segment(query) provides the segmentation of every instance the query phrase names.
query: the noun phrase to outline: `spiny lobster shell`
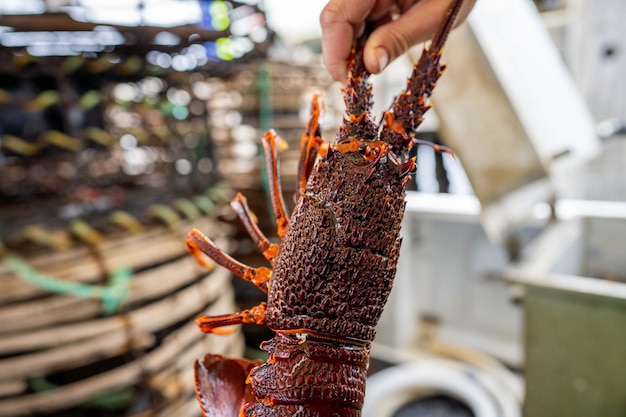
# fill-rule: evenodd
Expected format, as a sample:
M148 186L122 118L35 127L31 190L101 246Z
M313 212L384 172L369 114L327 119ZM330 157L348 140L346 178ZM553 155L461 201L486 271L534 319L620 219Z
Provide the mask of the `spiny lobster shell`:
M282 243L281 254L277 260L268 295L267 323L270 328L285 331L297 331L301 329L322 335L364 342L373 340L377 323L392 286L400 245L398 236L404 208L404 183L399 166L390 161L378 164L372 173L369 166L357 166L343 153L329 152L312 175L305 192L293 213L290 228Z
M268 361L258 366L248 361L229 359L210 354L196 364L196 390L204 417L255 416L347 417L360 416L363 403L370 345L375 335L375 328L391 290L401 245L400 228L405 206L405 187L416 163L408 157L409 149L418 141L412 136L429 106L426 101L444 68L440 65L441 49L463 0L456 0L414 69L406 88L395 100L390 110L384 113L381 125L376 124L371 115L371 87L363 61L363 47L367 34L358 41L350 59L349 76L344 92L346 117L327 153L315 163L322 141L319 131L320 105L314 97L310 121L303 136L298 175L297 203L290 220L286 213L278 179L277 137L272 130L263 137L273 207L279 236L283 238L280 246L270 243L256 226L243 196L238 195L232 204L253 240L274 268L252 268L236 261L221 251L201 232L194 230L187 237L188 248L203 264L205 255L268 292L268 302L238 313L214 317L201 316L197 321L203 332L221 332L221 327L241 323L266 323L277 335L260 346L270 355ZM224 389L238 393L220 401L219 391ZM248 370L247 380L241 377Z

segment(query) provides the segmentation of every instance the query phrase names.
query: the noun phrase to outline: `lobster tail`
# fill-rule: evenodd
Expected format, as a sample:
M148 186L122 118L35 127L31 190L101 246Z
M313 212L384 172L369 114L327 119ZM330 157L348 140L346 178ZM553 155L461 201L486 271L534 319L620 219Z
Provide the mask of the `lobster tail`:
M445 66L440 63L443 46L452 27L464 0L455 0L432 38L429 46L425 47L419 60L414 66L411 76L408 80L406 89L395 99L390 110L384 113L381 140L391 145L393 153L405 160L413 143L413 135L416 130L423 120L423 115L431 107L428 100L437 81L443 72Z
M283 415L287 416L300 415L304 417L329 415L358 416L363 403L369 351L365 347L358 349L353 345L347 346L320 341L295 339L279 332L273 339L262 344L261 348L270 354L268 361L252 370L248 378L258 402L246 406L244 415L258 417Z

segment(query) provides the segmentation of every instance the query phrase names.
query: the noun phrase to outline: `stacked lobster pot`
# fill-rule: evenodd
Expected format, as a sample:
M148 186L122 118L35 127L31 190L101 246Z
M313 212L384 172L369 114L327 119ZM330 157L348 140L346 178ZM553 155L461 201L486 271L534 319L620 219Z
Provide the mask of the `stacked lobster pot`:
M232 229L219 217L231 197L230 188L219 180L210 132L210 116L198 84L210 86L212 81L203 73L162 72L146 64L142 57L37 57L0 50L0 120L0 252L0 416L199 416L192 376L193 361L207 351L237 356L243 353L243 338L240 332L224 337L204 337L195 329L194 318L201 314L220 314L236 309L228 270L199 267L187 254L183 237L191 227L200 227L226 247L232 247Z
M253 192L262 188L263 171L260 155L259 139L270 127L279 132L283 140L280 145L281 159L281 177L287 190L293 190L296 182L296 169L302 132L302 125L306 123L309 103L314 93L319 91L325 98L324 120L323 133L331 136L338 126L344 111L344 106L340 92L340 85L334 82L328 73L321 65L319 59L302 65L281 61L278 57L257 65L242 66L233 76L212 84L217 91L208 101L207 105L212 111L213 124L219 170L224 173L224 177L233 188Z

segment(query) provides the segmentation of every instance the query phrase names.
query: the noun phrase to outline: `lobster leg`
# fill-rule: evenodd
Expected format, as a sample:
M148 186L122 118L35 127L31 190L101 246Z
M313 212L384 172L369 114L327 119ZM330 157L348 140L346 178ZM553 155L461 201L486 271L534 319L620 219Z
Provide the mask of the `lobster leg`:
M267 293L268 289L268 282L272 273L271 269L263 267L253 268L243 264L237 261L219 249L210 239L197 229L192 229L188 234L186 238L187 249L198 261L202 266L209 266L202 254L206 255L220 265L254 284L263 291Z
M278 168L277 145L278 137L273 130L270 130L263 135L262 141L265 153L266 166L270 191L270 196L274 215L277 227L277 235L282 238L285 234L289 223L289 219L286 210L279 179Z
M271 243L263 234L254 221L254 215L250 210L245 197L240 193L237 194L230 204L233 209L238 215L249 235L263 254L266 259L273 265L274 263L274 259L277 255L280 248L278 244Z
M431 147L435 152L445 153L448 154L453 157L455 156L454 152L449 148L445 146L436 144L432 142L415 138L411 138L413 139L411 140L413 145L423 145Z
M245 323L264 324L266 315L267 307L266 302L261 302L263 303L238 313L216 316L210 316L202 315L196 319L196 323L202 332L207 333L228 334L233 332L233 330L218 329L221 327L235 325Z
M299 200L300 196L305 191L307 180L311 173L319 150L324 141L321 135L319 120L321 114L320 97L318 93L313 95L311 102L311 108L309 120L307 124L305 133L302 135L300 153L297 170L296 200Z

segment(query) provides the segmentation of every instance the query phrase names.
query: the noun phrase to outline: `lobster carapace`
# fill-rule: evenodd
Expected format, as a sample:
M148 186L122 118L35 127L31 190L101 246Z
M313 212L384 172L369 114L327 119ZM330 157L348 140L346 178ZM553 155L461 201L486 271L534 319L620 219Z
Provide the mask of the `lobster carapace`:
M239 193L231 203L252 238L273 268L251 268L229 257L197 229L187 235L187 248L203 264L205 255L267 292L267 302L239 313L213 317L202 316L196 319L201 331L220 333L223 326L244 323L267 324L277 335L260 346L270 355L268 361L261 364L209 354L196 364L196 392L205 417L244 416L361 416L370 345L375 335L375 327L391 290L401 243L399 233L405 205L404 198L409 175L415 170L415 160L409 157L409 150L417 141L413 135L429 105L427 100L443 70L440 60L443 45L463 1L455 0L414 68L406 88L383 115L381 125L376 124L370 112L372 105L371 87L363 61L363 47L367 34L355 43L349 62L349 75L343 90L347 113L335 141L321 157L322 140L319 127L320 108L319 97L313 97L310 119L302 139L296 192L297 204L289 218L286 211L278 176L277 135L271 130L263 138L272 204L281 245L270 243L258 228L243 196ZM237 394L220 396L220 389Z

